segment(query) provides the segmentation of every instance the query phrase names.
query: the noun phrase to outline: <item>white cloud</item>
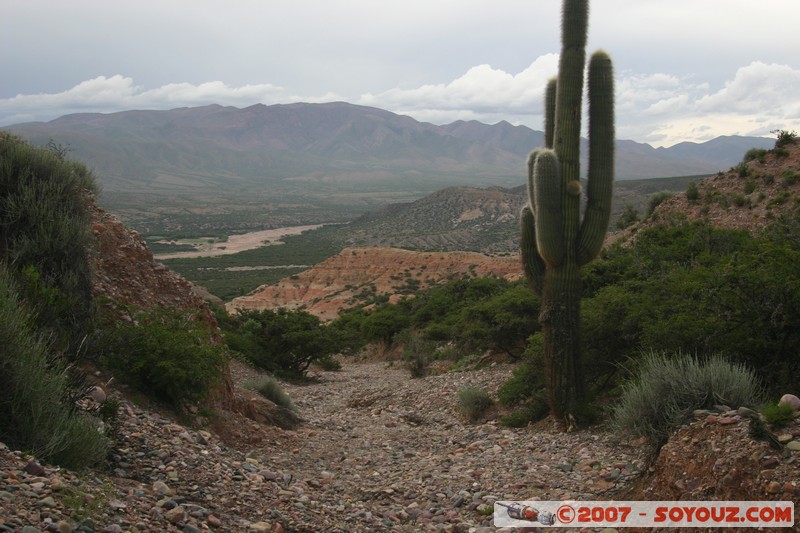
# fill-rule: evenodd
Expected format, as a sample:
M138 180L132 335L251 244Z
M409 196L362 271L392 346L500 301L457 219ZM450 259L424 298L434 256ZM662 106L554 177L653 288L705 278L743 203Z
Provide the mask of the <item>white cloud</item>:
M115 75L110 77L101 76L81 83L63 92L46 94L22 95L0 100L0 124L10 124L24 120L47 120L66 114L78 112L110 112L131 109L165 109L177 107L204 105L214 103L225 105L244 106L260 103L275 103L287 100L282 88L267 84L245 85L241 87L231 87L220 81L214 81L195 85L187 83L175 83L148 90L136 85L131 78Z
M322 102L341 100L382 108L424 121L442 124L460 120L477 120L491 124L503 120L541 130L544 86L557 70L557 54L545 54L516 74L484 64L473 67L446 83L420 85L409 89L397 88L350 98L330 92L315 96L292 94L282 87L266 83L234 86L218 81L199 83L171 83L149 89L136 84L132 78L119 75L88 79L61 93L21 95L0 100L0 125L35 120L47 120L73 112L110 112L131 109L166 109L215 103L243 107L257 103ZM736 70L717 90L699 76L683 77L662 73L641 74L633 72L617 72L617 133L619 138L665 146L684 141L700 142L722 135L767 135L774 129L800 130L800 70L784 65L755 61Z
M538 57L527 69L515 75L485 64L470 68L466 73L446 84L425 85L412 89L392 89L375 95L368 93L361 96L356 103L406 112L418 116L417 111L422 111L427 117L440 116L447 122L468 117L478 119L484 116L505 114L507 120L523 115L541 115L544 88L548 80L557 73L558 57L555 53Z
M716 112L735 111L748 114L762 114L774 116L784 115L787 107L797 106L800 101L800 70L795 70L786 65L768 64L757 61L739 69L733 80L726 83L724 88L713 94L703 97L698 103L698 110L712 113Z
M642 122L640 127L643 138L667 145L683 141L705 141L721 135L743 135L764 136L774 129L795 130L800 124L800 71L786 65L770 64L756 61L738 69L733 78L725 83L723 88L710 93L707 86L676 86L674 96L659 99L643 109L644 115L657 117L660 123L653 126L649 133L645 132L646 123Z

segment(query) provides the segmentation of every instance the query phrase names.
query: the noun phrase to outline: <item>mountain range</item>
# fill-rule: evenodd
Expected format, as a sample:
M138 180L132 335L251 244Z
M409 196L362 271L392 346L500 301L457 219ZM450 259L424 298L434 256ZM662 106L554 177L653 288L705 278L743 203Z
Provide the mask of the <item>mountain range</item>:
M93 168L105 191L147 191L153 193L213 193L217 191L247 195L260 190L319 194L325 191L370 193L392 191L409 193L406 198L417 197L448 186L516 186L524 183L525 162L530 150L542 144L542 132L504 122L489 125L473 121L460 121L440 126L375 108L339 102L320 104L255 105L243 109L216 105L160 111L127 111L107 114L87 113L67 115L48 122L21 123L3 128L38 145L53 141ZM683 143L664 149L628 140L617 140L616 173L619 180L715 173L740 161L743 153L752 147L769 148L774 141L763 137L720 137L705 143Z

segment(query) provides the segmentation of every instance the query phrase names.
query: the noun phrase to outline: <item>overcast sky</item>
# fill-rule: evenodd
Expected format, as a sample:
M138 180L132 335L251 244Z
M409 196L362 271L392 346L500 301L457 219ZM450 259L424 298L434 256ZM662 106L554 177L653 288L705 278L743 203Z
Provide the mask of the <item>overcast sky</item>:
M502 120L542 130L542 95L545 81L557 72L561 1L551 0L0 0L0 126L35 120L49 120L68 113L171 108L215 103L244 107L254 104L342 101L378 107L437 124L473 119L492 124ZM800 0L595 0L590 6L589 53L601 46L613 56L617 81L617 137L662 146L684 141L704 141L720 135L770 135L774 129L800 130Z

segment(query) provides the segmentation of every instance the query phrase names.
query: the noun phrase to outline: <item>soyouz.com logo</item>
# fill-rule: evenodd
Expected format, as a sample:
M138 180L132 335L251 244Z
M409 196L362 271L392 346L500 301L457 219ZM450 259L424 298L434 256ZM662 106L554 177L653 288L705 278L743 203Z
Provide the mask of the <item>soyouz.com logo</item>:
M771 502L755 501L499 501L494 504L494 526L499 527L718 527L791 527L795 526L794 513L794 503L789 501Z

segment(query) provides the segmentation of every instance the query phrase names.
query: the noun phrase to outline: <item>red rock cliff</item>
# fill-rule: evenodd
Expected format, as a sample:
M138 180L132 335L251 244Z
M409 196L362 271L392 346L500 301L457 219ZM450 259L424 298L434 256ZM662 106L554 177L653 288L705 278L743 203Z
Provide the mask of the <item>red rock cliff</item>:
M343 309L377 296L388 294L395 299L404 294L412 294L418 288L424 288L447 280L452 277L498 277L512 280L520 278L522 272L518 256L495 257L473 252L415 252L401 249L376 247L372 248L348 248L314 267L295 276L280 281L277 285L261 287L249 295L237 298L227 304L228 310L245 309L303 308L324 320L333 319Z

